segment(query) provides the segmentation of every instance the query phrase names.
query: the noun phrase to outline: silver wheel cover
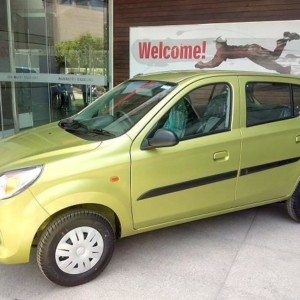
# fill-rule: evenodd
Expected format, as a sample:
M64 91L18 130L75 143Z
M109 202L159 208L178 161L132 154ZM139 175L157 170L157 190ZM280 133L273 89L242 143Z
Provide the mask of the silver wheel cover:
M55 253L55 257L57 265L61 271L65 272L65 273L74 275L77 274L81 274L88 271L94 267L99 261L103 253L104 244L103 239L100 233L95 229L91 227L78 227L68 232L60 241L57 246Z

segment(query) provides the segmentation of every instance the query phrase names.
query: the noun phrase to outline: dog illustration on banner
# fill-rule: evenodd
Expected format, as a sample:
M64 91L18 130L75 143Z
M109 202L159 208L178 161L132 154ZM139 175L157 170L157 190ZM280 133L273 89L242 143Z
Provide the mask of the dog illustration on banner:
M215 41L217 50L213 58L209 62L198 61L195 67L201 69L210 68L214 68L218 66L223 62L229 59L247 58L253 62L269 70L274 70L279 73L286 74L291 74L291 66L283 66L276 62L276 61L281 55L288 42L295 40L300 40L300 34L292 32L284 32L283 38L276 40L277 45L273 51L267 49L257 44L237 45L228 45L226 40L219 36Z

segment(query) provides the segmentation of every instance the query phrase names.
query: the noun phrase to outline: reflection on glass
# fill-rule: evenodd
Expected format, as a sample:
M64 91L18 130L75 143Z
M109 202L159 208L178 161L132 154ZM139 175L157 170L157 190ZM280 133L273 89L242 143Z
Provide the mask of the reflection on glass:
M0 82L0 138L8 136L14 132L14 126L11 93L11 84L8 82ZM0 1L0 73L10 72L9 46L8 37L8 25L6 11L6 1Z
M60 119L73 114L77 111L76 110L74 105L75 95L74 97L73 85L69 84L62 84L58 83L56 84L51 84L51 99L52 115L53 119Z
M64 117L82 109L104 93L106 87L100 86L94 81L96 76L107 76L107 70L106 29L106 20L107 16L106 1L95 0L93 1L65 1L59 0L59 2L51 1L47 1L47 19L48 29L50 62L49 71L53 74L62 74L79 77L82 84L75 84L74 82L68 86L61 85L61 89L66 90L66 94L70 95L71 100L68 111L60 106L56 110L53 115L54 118ZM93 83L87 85L84 79L90 79ZM57 98L59 93L52 92L51 98L53 102L53 94ZM67 95L61 98L70 98ZM74 27L75 20L78 25ZM64 103L63 100L58 102ZM92 9L95 6L96 10Z
M9 82L2 82L0 88L0 94L1 92L0 98L1 102L0 100L1 109L0 107L1 117L1 124L0 137L5 137L10 135L13 134L14 130L13 111L12 106L11 95L11 83Z
M101 96L105 93L105 88L101 86L91 85L83 85L63 84L57 83L55 84L51 84L51 99L52 115L52 119L58 120L72 115L78 112Z
M59 3L62 4L72 5L74 6L79 5L93 7L103 7L104 5L104 1L102 0L59 0Z
M93 85L81 85L81 89L82 97L84 105L85 106L89 105L91 103L104 94L106 91L104 87Z
M76 113L102 95L106 89L102 84L102 77L107 75L107 44L106 39L107 33L107 0L10 0L10 14L7 14L7 0L2 0L0 4L0 73L17 73L19 79L14 82L0 82L1 89L0 114L0 132L17 128L24 129L54 121Z
M96 37L89 34L82 34L77 38L72 40L59 42L54 45L55 49L57 66L60 71L69 74L80 74L105 75L106 69L105 61L104 42L102 37Z

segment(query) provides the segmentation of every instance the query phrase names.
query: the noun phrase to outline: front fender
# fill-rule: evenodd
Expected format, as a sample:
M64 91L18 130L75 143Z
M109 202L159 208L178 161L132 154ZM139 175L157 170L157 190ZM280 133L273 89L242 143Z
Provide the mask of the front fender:
M86 204L102 205L107 207L113 211L119 219L122 230L122 236L132 235L133 231L133 222L130 198L129 185L126 179L117 183L109 183L102 181L102 183L93 177L87 178L75 179L59 183L56 180L55 184L36 186L31 187L31 192L40 204L50 216L68 208L78 205L88 205Z
M61 211L73 206L82 205L92 204L97 205L102 205L107 207L111 209L117 216L121 224L122 232L122 236L126 236L132 234L133 230L132 216L130 207L129 207L117 199L108 194L103 193L99 192L84 192L80 193L76 193L63 196L56 199L43 206L43 207L49 215L53 215Z

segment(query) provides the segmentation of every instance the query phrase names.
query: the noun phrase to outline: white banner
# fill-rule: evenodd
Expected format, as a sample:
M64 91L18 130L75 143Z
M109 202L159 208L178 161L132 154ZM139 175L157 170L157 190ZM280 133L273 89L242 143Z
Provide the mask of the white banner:
M236 23L224 23L193 25L160 26L134 27L130 28L130 77L138 74L169 70L217 69L230 70L247 70L300 75L300 20L293 21L252 22Z
M93 85L98 85L103 86L107 84L107 79L105 76L95 75L85 75L63 74L56 74L34 73L4 73L0 72L0 82L5 82L5 81L9 82L13 81L14 82L20 82L43 83L51 83L70 84Z

